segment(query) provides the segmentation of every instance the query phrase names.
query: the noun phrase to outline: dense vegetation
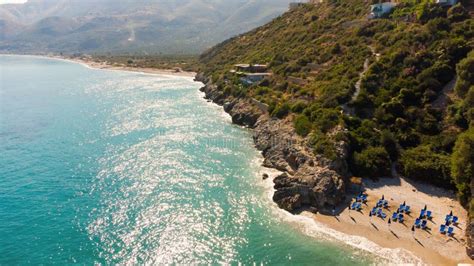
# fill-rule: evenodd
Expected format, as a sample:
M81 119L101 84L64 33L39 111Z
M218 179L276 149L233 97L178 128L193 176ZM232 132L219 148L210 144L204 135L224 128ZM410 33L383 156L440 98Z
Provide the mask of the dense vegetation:
M308 4L279 17L272 22L246 34L231 39L204 53L200 59L201 69L224 93L238 97L252 97L269 105L270 114L279 118L291 116L297 133L308 138L315 152L331 158L337 155L334 146L336 140L346 140L350 146L351 154L348 161L354 175L370 177L389 176L393 166L398 165L398 171L405 176L449 188L457 189L461 201L467 204L471 197L471 181L473 177L474 78L474 21L462 3L449 8L440 6L426 0L403 0L392 13L381 19L367 20L369 4L358 0L330 0L318 5ZM250 86L243 86L235 75L229 72L235 63L267 63L274 74L271 78ZM370 65L360 81L360 93L354 94L356 85L367 59ZM333 132L339 128L347 128L347 131Z

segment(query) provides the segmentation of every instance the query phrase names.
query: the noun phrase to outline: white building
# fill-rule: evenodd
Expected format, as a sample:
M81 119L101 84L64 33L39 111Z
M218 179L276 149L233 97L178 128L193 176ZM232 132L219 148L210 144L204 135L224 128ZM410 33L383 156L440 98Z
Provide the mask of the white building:
M369 18L379 18L386 14L387 14L392 11L392 9L398 4L391 2L386 2L382 3L371 5L371 8Z
M445 6L452 6L456 4L457 4L458 0L435 0L437 4L439 4Z
M246 85L251 85L256 82L258 82L268 77L272 76L272 73L246 73L241 79L240 77L241 82Z

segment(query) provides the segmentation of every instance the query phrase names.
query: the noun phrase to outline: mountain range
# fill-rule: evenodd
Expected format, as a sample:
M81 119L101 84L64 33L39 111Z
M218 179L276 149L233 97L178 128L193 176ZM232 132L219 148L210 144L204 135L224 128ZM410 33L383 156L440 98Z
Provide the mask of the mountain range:
M146 53L183 54L198 53L219 42L263 24L286 11L291 0L128 0L30 0L24 4L10 4L0 5L0 51L7 52L34 53L52 52L75 53L79 52L90 53Z

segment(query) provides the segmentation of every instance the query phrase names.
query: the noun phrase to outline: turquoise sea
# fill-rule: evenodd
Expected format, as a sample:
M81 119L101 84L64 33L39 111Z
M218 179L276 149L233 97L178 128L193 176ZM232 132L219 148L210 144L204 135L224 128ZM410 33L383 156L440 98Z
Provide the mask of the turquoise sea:
M366 265L374 262L374 257L338 242L306 234L287 214L275 208L268 196L268 191L261 177L260 156L253 146L250 131L231 124L221 108L205 101L198 89L202 85L184 77L161 76L127 72L96 70L71 62L24 56L0 56L0 265L23 264L95 264L188 263L200 264L235 263L254 264Z

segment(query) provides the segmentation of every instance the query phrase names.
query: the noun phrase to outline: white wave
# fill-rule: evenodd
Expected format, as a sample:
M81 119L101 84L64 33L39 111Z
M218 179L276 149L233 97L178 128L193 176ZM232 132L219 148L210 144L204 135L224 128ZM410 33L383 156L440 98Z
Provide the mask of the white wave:
M260 177L264 173L268 174L269 178L260 183L264 189L264 196L276 217L296 228L304 234L315 238L346 245L354 249L367 252L376 256L375 264L392 264L398 265L405 264L424 265L423 261L408 250L397 248L398 249L385 248L375 243L364 237L345 234L316 221L311 217L304 215L294 215L284 210L280 209L272 199L274 193L273 180L281 172L275 169L264 168L262 165L263 159L261 156L253 162L260 165L258 173Z

